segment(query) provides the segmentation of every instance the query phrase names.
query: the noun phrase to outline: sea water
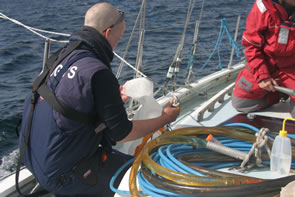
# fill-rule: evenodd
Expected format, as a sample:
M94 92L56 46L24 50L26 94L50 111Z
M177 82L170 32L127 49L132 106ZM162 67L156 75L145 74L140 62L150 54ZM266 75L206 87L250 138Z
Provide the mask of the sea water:
M37 77L41 70L44 47L44 39L17 25L7 20L0 18L0 178L15 170L15 163L18 153L18 142L15 128L22 114L24 99L31 89L33 80ZM143 59L143 72L153 80L156 89L164 83L168 68L174 57L184 26L189 0L180 1L176 0L149 0L147 4L147 12ZM29 26L62 33L71 33L79 30L83 22L83 16L88 8L101 0L53 0L49 1L43 0L26 0L22 1L14 0L9 1L0 0L0 12ZM241 15L241 21L237 44L242 49L240 40L245 27L245 20L255 0L205 0L203 17L201 22L194 68L194 80L218 70L218 57L216 53L212 56L212 59L204 70L199 69L205 63L213 50L218 37L221 19L226 18L231 32L233 35L238 15ZM105 0L126 13L126 30L115 51L120 55L124 53L141 4L141 0ZM178 82L182 84L186 73L186 67L193 37L195 22L199 17L202 0L197 0L187 31L187 36L185 40ZM224 35L220 51L223 66L227 66L231 50L228 39ZM127 61L135 66L138 37L135 37L129 49L129 53L126 57ZM118 81L122 84L133 77L133 71L125 65ZM111 66L115 74L120 63L118 59L114 58ZM52 43L51 52L55 51L64 44ZM57 39L67 39L56 35L51 37ZM235 58L233 62L239 62L242 58Z

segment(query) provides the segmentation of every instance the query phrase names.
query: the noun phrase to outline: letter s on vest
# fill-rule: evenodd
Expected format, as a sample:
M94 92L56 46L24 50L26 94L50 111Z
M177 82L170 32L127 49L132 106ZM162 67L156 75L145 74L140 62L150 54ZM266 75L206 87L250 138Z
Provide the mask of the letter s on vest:
M75 71L79 68L76 66L72 66L71 68L70 66L69 73L68 72L67 76L69 79L73 79L76 73Z

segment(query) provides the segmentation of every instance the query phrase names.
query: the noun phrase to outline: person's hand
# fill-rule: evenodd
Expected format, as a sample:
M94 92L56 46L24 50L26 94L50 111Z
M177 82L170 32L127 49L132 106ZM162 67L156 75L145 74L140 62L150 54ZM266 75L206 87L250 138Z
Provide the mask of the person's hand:
M129 100L129 97L125 95L122 93L123 87L124 86L120 86L120 93L122 100L124 104Z
M169 123L175 121L180 112L180 104L177 106L176 107L172 106L174 99L173 97L164 107L162 112L162 116L166 117L165 118L166 123Z
M261 80L258 84L260 88L265 89L265 90L275 92L274 86L272 85L278 85L276 81L272 78L269 78Z

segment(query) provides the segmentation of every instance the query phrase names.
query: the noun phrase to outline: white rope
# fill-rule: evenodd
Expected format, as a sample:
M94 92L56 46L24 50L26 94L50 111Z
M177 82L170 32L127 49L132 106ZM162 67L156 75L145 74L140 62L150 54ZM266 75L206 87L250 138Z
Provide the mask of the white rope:
M261 164L262 161L261 156L261 150L264 146L267 151L268 156L270 157L270 149L267 143L268 140L267 133L271 132L266 128L261 128L259 132L255 134L256 138L256 141L253 145L251 149L240 166L242 168L244 168L246 164L247 163L254 152L255 150L256 164L259 167L263 166Z
M56 40L43 35L37 32L38 31L46 33L54 34L59 35L66 36L70 36L70 34L65 34L54 32L43 30L35 28L33 28L22 23L21 22L11 18L7 16L0 12L0 18L6 19L10 21L27 29L37 35L45 39L47 39L51 41L58 42L66 43L70 41L66 40Z
M138 73L139 74L143 76L144 77L148 77L140 71L138 70L124 59L115 52L113 50L114 55L127 65L132 69Z

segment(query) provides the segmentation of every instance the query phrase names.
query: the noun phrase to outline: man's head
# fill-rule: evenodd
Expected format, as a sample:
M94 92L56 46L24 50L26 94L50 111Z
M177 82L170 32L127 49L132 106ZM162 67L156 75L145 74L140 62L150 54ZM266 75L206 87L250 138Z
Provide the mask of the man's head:
M84 26L89 26L94 28L104 36L109 42L113 49L116 47L118 42L120 38L123 34L125 29L124 14L124 13L119 11L110 4L108 3L98 3L90 8L87 12L85 16Z

